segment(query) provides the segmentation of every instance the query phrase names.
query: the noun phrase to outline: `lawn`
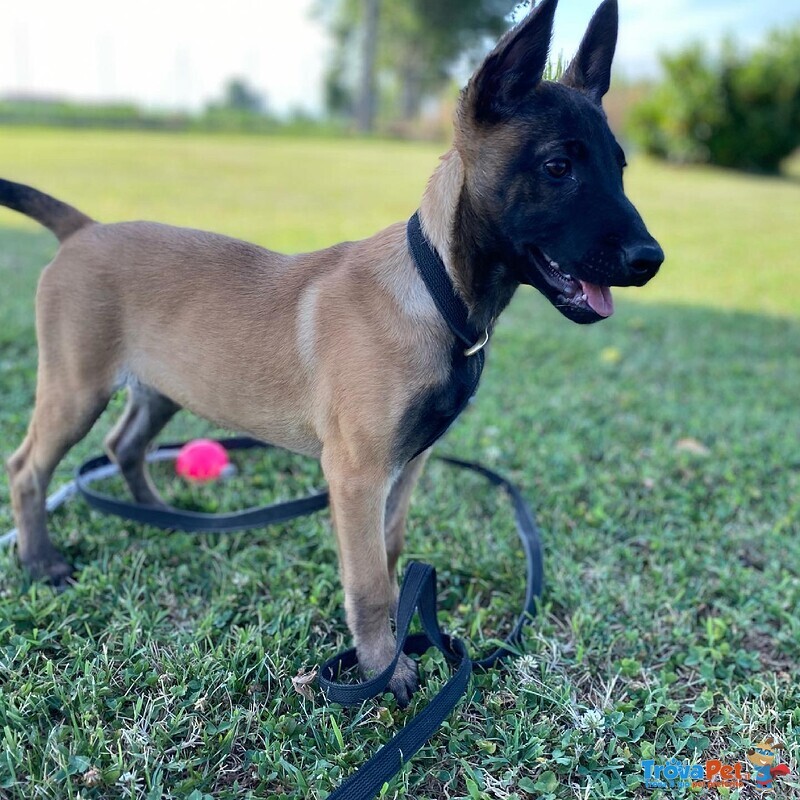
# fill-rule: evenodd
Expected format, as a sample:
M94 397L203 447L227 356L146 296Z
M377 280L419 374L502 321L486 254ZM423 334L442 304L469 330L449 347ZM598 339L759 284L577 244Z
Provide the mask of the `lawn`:
M650 798L687 794L642 786L642 759L737 762L766 733L782 738L791 772L774 796L800 798L800 616L800 421L800 287L796 261L800 182L667 167L632 157L628 190L668 254L662 275L643 290L623 292L614 318L588 329L569 324L532 290L521 289L496 331L478 399L437 449L487 462L520 483L544 530L546 585L544 604L518 659L473 681L468 698L387 791L387 798ZM80 569L77 586L61 594L28 582L8 549L0 557L0 798L323 798L427 702L448 674L438 658L423 658L423 689L405 712L388 696L353 710L327 704L316 688L309 699L293 689L292 676L325 660L348 642L328 514L262 530L226 536L168 534L96 514L77 500L52 516L53 537ZM44 188L103 220L146 218L210 228L293 252L368 234L413 212L440 149L428 144L6 130L0 133L0 175ZM520 600L524 575L508 506L477 481L433 464L421 481L412 510L407 555L436 565L444 625L480 651L505 629ZM37 274L56 250L52 237L18 215L0 209L0 439L7 456L22 438L34 397L36 359L32 309ZM174 502L211 510L233 509L321 486L317 464L280 453L240 458L240 476L209 488L187 488L161 467L156 480ZM53 485L65 482L78 461L98 449L122 402L118 397L90 435L63 463ZM210 432L202 422L179 414L164 439ZM0 534L12 526L6 485L0 480ZM729 797L761 796L750 786Z

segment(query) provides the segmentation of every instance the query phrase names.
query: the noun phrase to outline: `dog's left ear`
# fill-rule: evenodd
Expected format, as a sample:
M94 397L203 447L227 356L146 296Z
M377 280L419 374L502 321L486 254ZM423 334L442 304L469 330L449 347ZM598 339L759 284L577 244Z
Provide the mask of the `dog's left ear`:
M561 78L561 83L586 93L598 106L609 88L612 62L616 45L618 29L618 7L617 0L604 0L593 16L576 54Z

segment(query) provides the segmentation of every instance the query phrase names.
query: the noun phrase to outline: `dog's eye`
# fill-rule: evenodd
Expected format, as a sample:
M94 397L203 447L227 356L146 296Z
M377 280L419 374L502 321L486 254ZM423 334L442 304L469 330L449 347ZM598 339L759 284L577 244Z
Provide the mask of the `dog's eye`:
M563 178L567 176L571 173L571 162L566 159L551 159L544 164L545 169L550 176L556 178Z

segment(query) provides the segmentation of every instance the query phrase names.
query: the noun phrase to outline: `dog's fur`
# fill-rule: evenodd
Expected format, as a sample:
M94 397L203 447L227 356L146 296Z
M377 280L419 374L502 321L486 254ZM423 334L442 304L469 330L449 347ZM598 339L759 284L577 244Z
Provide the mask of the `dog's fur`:
M299 453L320 457L329 486L349 623L365 673L383 670L395 650L390 615L397 593L395 572L410 494L428 454L410 458L422 427L431 398L446 392L452 369L453 337L427 291L408 252L404 222L363 241L343 243L319 252L288 256L215 234L146 222L99 224L75 209L26 186L0 182L0 202L37 219L56 234L62 246L42 275L37 296L37 329L40 351L36 403L26 439L8 463L21 562L36 576L64 582L72 570L47 536L44 501L48 482L60 458L86 434L117 388L128 386L129 406L106 442L137 502L154 505L162 503L147 475L143 456L149 444L179 407ZM458 108L454 144L429 182L420 207L422 225L479 329L490 328L521 282L536 285L569 319L591 323L610 313L607 285L641 285L654 275L664 256L622 191L622 154L606 123L599 101L608 87L617 26L616 0L606 0L594 16L578 53L559 83L543 80L556 0L542 0L519 26L504 37L470 81ZM405 703L417 682L413 661L402 659L389 686Z

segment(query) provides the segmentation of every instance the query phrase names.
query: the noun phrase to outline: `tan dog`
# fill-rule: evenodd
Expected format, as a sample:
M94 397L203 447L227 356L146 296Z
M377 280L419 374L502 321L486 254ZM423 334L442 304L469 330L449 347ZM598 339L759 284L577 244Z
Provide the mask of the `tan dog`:
M21 562L35 575L63 582L72 570L48 538L44 500L53 470L72 445L85 436L116 390L127 386L130 402L106 443L137 502L161 503L146 473L144 455L149 444L179 407L298 453L319 457L329 486L348 620L365 673L380 671L391 661L395 645L389 617L397 596L396 569L410 494L428 453L416 454L434 427L447 420L454 360L460 347L429 293L408 250L405 223L398 223L364 241L343 243L319 252L289 257L216 234L146 222L101 224L69 206L26 186L1 181L0 202L40 221L59 237L61 249L41 277L36 303L39 362L36 402L27 437L8 463ZM535 285L571 320L593 323L614 311L608 285L644 284L656 271L664 256L621 191L622 152L608 129L599 101L607 88L616 35L616 0L606 0L594 17L577 55L559 84L542 80L556 0L544 0L493 51L469 83L458 109L454 144L431 179L420 206L421 228L479 331L489 330L521 281ZM404 703L417 681L414 661L403 657L389 686Z

